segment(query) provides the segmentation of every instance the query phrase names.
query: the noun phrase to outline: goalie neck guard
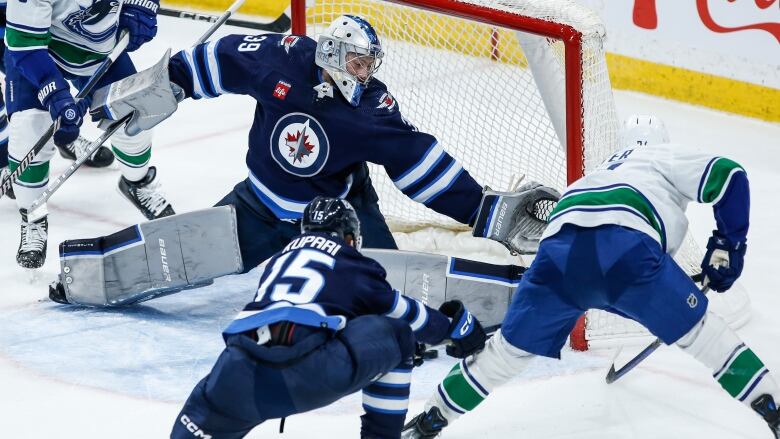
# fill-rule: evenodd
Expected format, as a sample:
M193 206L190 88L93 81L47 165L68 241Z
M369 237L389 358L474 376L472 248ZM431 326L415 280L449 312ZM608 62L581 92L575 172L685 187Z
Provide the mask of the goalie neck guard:
M352 235L353 241L353 246L360 251L362 240L360 229L360 222L355 210L348 201L336 198L318 196L305 207L301 223L301 230L303 233L310 232L324 232L345 239L347 235Z
M377 34L372 26L365 20L359 17L350 15L342 15L332 22L326 31L318 37L315 62L320 67L327 71L346 100L353 106L357 106L364 91L373 75L380 67L384 54ZM358 76L348 71L347 67L351 62L353 67L360 67L365 69L365 75Z

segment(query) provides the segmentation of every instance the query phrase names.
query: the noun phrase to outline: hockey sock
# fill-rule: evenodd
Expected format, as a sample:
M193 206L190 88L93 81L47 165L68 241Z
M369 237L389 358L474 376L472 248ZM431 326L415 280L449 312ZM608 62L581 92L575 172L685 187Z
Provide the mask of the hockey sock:
M412 367L412 363L402 363L396 368L387 373L363 389L363 407L366 413L361 416L361 430L362 436L388 438L399 437L404 424L405 417L408 409Z
M116 158L123 176L128 180L134 182L143 179L147 173L151 156L151 132L145 131L133 136L129 136L121 129L111 137L111 142L112 150Z
M727 393L748 406L761 395L766 394L772 395L776 401L780 399L780 389L764 364L758 357L736 334L720 316L708 312L703 319L687 334L677 342L678 346L711 369L714 377Z
M8 153L8 169L10 173L18 168L20 162L28 153L31 145L35 144L52 123L51 117L47 111L35 109L15 112L9 123L7 130L9 136ZM53 142L49 141L34 160L16 180L13 185L18 207L27 209L40 195L45 190L49 180L49 161L56 151Z
M33 163L13 182L13 187L17 202L18 207L27 209L43 192L47 187L49 180L49 161ZM9 172L15 171L19 165L20 162L9 156L8 168Z
M0 98L0 168L8 167L8 122L6 108L1 95Z
M450 423L462 414L472 410L486 398L493 388L504 383L524 370L532 355L511 345L499 331L488 341L484 350L461 361L453 367L443 381L439 384L435 393L426 405L426 412L433 406L438 407L442 414Z

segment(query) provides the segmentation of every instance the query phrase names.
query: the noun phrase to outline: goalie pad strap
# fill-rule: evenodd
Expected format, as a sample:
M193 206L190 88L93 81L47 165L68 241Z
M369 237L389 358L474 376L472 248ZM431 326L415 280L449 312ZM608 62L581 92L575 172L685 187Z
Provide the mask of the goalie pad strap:
M91 239L68 240L60 244L61 281L68 303L95 306L110 306L127 304L209 283L213 278L242 271L242 264L237 237L235 213L233 206L223 206L167 217L133 226L108 236Z

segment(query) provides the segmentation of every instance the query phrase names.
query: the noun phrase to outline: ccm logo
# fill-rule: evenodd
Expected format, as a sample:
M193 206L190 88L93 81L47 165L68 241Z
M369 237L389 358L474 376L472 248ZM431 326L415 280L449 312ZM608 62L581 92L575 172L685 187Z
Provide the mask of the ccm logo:
M473 321L473 317L471 313L469 311L467 314L466 320L460 329L460 335L463 336L468 332Z
M207 439L211 439L213 437L209 434L205 434L194 422L192 422L186 414L183 414L180 419L180 421L185 427L188 431L192 433L194 437L199 438Z
M165 246L165 242L162 238L158 238L159 249L160 251L162 268L164 279L169 282L171 282L171 278L168 264L167 263L167 255Z

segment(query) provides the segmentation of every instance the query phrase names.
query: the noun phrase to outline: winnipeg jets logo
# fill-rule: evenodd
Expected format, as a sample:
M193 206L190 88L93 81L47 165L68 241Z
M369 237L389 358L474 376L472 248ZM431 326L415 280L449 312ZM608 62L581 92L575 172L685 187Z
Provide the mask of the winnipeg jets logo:
M294 46L300 38L298 36L288 35L283 38L280 42L280 46L284 47L286 53L290 54L289 53L290 48Z
M296 176L307 177L315 175L321 171L325 164L329 154L329 145L327 135L318 121L310 115L303 113L292 113L284 116L277 122L273 130L270 141L270 149L272 157L285 171Z
M80 9L68 15L62 22L65 27L72 32L92 42L99 43L113 37L116 31L117 25L117 21L115 16L119 11L120 5L120 1L116 0L100 0L87 7L80 6Z
M290 132L286 132L286 144L289 149L288 157L292 157L292 163L303 162L303 157L309 156L316 147L308 141L310 136L306 133L309 129L310 120L306 120L302 128L302 131L298 131L294 134Z
M380 109L387 108L388 112L392 111L396 106L396 101L392 95L388 92L386 92L379 98L379 105L375 108Z

